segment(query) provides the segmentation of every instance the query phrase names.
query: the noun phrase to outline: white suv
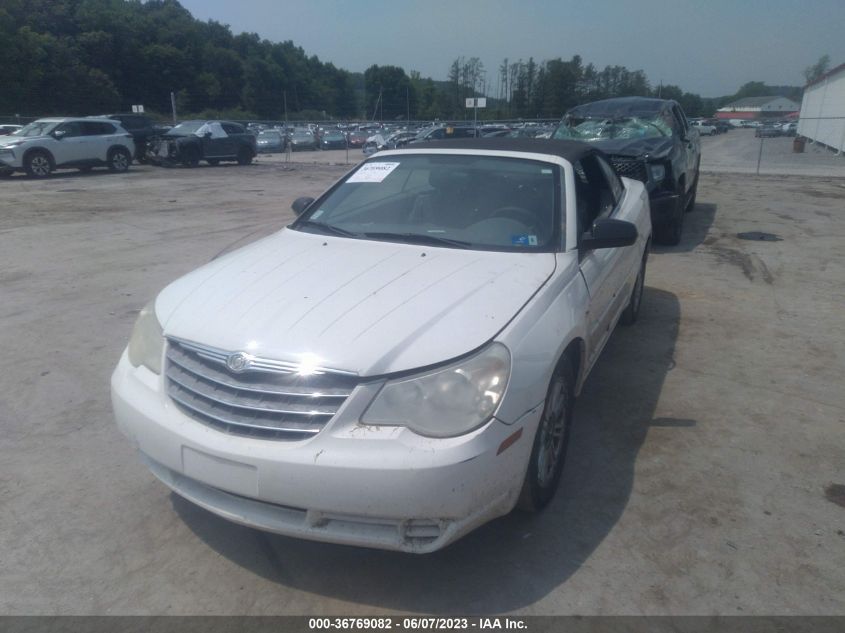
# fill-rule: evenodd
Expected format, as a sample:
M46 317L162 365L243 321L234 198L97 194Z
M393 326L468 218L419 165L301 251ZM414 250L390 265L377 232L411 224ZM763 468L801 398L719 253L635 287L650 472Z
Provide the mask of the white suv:
M61 118L45 118L33 122L11 135L0 138L0 174L8 175L16 171L24 171L31 177L48 177L55 168L76 168L86 171L96 166L107 166L112 172L124 172L129 168L135 148L131 135L126 132L117 121L105 119Z

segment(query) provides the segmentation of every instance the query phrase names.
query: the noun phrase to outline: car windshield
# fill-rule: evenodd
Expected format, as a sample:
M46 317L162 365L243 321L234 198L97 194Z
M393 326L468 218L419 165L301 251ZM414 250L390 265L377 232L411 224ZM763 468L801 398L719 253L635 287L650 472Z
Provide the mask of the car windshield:
M338 132L328 132L324 134L324 138L328 140L344 140L345 136L342 133Z
M561 199L559 167L551 163L522 159L472 155L410 154L387 156L368 161L315 202L306 213L292 225L293 229L359 238L482 250L517 251L551 251L559 238L560 216L558 211Z
M281 140L281 135L279 132L271 131L264 131L259 133L258 138L274 140Z
M292 135L294 139L309 139L309 141L312 137L312 134L309 132L296 132Z
M166 134L173 136L185 136L193 134L206 123L203 121L186 121L170 129Z
M661 117L655 117L643 118L631 116L624 117L573 119L562 123L554 133L553 138L558 139L574 139L588 142L609 139L636 139L672 136L672 130Z
M41 121L36 121L27 125L23 128L14 133L15 136L32 137L44 136L50 133L53 129L59 125L59 122Z

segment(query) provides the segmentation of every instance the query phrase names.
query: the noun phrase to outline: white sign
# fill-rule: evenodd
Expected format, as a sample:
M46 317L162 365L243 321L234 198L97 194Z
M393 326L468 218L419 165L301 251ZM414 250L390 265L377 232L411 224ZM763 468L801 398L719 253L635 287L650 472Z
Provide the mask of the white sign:
M480 108L486 108L486 98L465 98L465 108L471 108L475 107Z
M142 105L132 105L132 112L135 113L144 113L144 106Z
M394 170L401 164L398 162L371 162L365 164L346 180L347 183L380 183Z
M471 98L466 98L465 101L465 106L466 108L470 108L474 107L474 105L475 99Z

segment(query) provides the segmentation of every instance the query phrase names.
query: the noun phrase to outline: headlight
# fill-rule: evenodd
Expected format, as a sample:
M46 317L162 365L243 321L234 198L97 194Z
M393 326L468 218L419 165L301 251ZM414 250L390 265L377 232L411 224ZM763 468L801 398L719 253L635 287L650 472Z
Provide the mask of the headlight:
M128 346L128 357L131 364L136 367L143 365L155 374L161 374L162 357L164 344L163 331L157 319L154 309L154 300L142 309L135 324Z
M652 181L659 182L664 179L666 173L665 166L661 164L649 164L650 177Z
M362 417L363 424L375 425L406 426L421 435L436 437L448 437L464 434L486 423L494 413L501 400L508 380L510 367L510 355L505 345L494 343L475 356L445 367L411 377L389 381L381 389Z

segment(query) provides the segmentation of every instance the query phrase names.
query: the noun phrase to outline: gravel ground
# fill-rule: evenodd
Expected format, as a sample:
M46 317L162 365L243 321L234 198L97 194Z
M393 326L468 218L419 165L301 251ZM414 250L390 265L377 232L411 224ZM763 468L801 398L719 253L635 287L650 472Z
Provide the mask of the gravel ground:
M845 245L842 181L808 178L754 178L741 175L705 174L680 247L657 250L651 255L641 322L616 332L584 388L561 491L541 516L509 515L486 526L444 551L420 557L298 541L235 526L179 499L152 477L113 424L108 393L109 376L126 341L138 309L167 282L207 261L222 249L257 238L288 223L293 198L318 193L344 172L345 166L294 164L262 159L254 166L183 169L136 168L124 175L66 173L43 183L17 177L0 183L0 434L0 614L370 614L394 612L565 614L845 614L845 508L840 487L845 483L845 393L841 386L845 357ZM775 233L781 242L740 241L735 234L755 230Z

